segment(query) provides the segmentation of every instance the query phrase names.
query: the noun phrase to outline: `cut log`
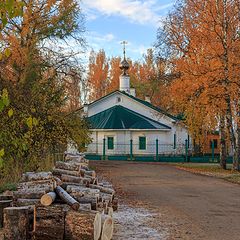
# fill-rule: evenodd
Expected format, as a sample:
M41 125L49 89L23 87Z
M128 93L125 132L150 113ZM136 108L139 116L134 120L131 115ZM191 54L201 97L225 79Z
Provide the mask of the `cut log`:
M38 181L26 182L22 182L18 184L17 188L25 191L30 190L33 192L40 192L44 191L48 192L53 191L56 185L56 182L53 180L40 180Z
M14 203L15 206L20 207L32 205L36 205L40 203L40 199L19 199L21 198L17 199Z
M88 176L92 178L96 178L96 172L91 170L87 170L81 169L79 171L82 177L86 176L87 177Z
M112 207L114 211L117 211L118 209L118 198L114 198L112 202Z
M39 173L31 172L27 172L22 175L21 182L35 181L44 180L49 180L53 178L53 176L51 172L37 172Z
M3 212L4 208L9 207L11 206L12 200L1 200L0 203L0 228L4 227L3 226Z
M81 207L81 204L91 204L91 210L97 210L97 206L98 200L97 198L80 197L77 195L73 195L73 196L80 204Z
M72 171L79 171L79 164L77 163L66 162L58 161L57 163L56 161L55 167L58 169L62 169Z
M60 176L65 175L67 175L79 177L80 175L81 174L77 171L72 171L61 169L56 168L52 170L54 175Z
M106 212L109 216L113 217L113 208L112 207L108 207L107 212Z
M53 178L56 182L56 186L61 186L62 184L62 180L59 178L55 176Z
M97 185L90 184L89 187L94 189L98 189L102 192L104 193L113 194L114 196L115 192L112 188L107 188Z
M65 174L61 176L61 178L63 182L74 183L88 184L89 185L91 181L91 179L90 178L86 178L78 177L67 175L66 176Z
M56 193L54 192L50 192L46 194L45 194L42 196L40 201L42 205L47 206L51 205L55 200L56 198Z
M79 212L80 210L80 212L83 211L91 211L92 210L91 203L86 203L84 204L80 204Z
M35 213L34 230L34 240L63 240L64 238L64 223L65 215L67 210L66 205L59 205L55 204L50 206L44 207L46 206L40 206L36 207Z
M82 239L87 240L98 240L100 236L101 232L101 215L98 213L93 213L88 211L84 212L78 212L70 211L66 213L65 226L65 240L78 240Z
M13 200L13 195L0 195L0 201L5 200Z
M103 225L101 235L101 240L111 240L113 236L114 225L113 218L111 216L107 215L103 216L102 219Z
M79 205L81 205L72 197L62 188L59 186L58 185L55 189L55 191L62 200L66 202L69 206L71 206L72 209L77 210L79 209Z
M33 192L30 190L25 190L27 191L22 190L21 191L17 191L13 192L14 199L22 198L23 199L40 199L42 195L43 195L47 192L43 191L37 192Z
M4 209L4 239L7 240L23 240L28 239L28 237L29 231L28 233L29 222L28 211L28 207L9 207Z
M81 196L90 197L98 197L99 199L100 190L98 189L92 189L85 187L73 185L68 185L66 189L66 190L68 193L72 193L76 194L77 193L83 195Z
M112 202L113 198L113 195L111 194L101 192L100 195L100 196L99 200L105 202L103 201L107 201Z

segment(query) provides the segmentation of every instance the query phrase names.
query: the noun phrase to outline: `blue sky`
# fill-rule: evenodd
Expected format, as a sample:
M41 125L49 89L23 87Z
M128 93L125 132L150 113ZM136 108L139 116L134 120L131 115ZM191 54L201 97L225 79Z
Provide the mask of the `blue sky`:
M175 1L173 0L81 0L81 5L86 18L86 36L89 49L93 48L96 51L102 48L104 49L109 57L114 56L122 56L122 47L120 43L123 39L128 42L127 49L127 56L134 60L140 60L143 53L145 53L147 49L151 47L156 39L156 35L157 29L160 25L161 20L168 12L172 7Z

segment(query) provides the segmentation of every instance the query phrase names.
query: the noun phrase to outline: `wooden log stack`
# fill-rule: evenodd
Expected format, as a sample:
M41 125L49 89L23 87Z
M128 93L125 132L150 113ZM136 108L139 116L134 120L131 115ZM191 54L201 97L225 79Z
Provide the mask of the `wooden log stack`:
M8 240L13 239L53 240L74 239L112 240L114 223L113 218L113 211L117 210L118 206L118 202L112 185L107 182L99 182L95 171L89 169L88 162L83 155L72 155L70 154L65 157L65 162L56 162L55 167L51 172L38 172L40 173L28 172L24 174L18 185L17 191L13 192L13 200L1 200L9 202L2 204L2 211L4 214L4 239Z

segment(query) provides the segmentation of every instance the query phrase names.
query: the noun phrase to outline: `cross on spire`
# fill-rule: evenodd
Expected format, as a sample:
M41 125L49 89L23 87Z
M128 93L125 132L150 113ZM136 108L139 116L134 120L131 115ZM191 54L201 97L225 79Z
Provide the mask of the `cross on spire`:
M126 44L128 44L128 42L124 40L124 41L121 42L122 46L123 44L123 49L124 59L126 59Z

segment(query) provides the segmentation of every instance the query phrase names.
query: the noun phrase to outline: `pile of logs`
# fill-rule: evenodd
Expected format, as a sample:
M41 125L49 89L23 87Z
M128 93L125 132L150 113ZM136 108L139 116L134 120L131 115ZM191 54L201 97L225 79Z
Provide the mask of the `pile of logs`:
M4 239L9 240L27 239L42 240L53 239L60 240L66 239L93 240L108 240L112 239L113 233L113 211L117 210L118 206L118 200L115 196L115 192L110 183L102 181L100 183L95 171L89 169L88 162L83 155L67 155L64 162L56 162L55 167L51 172L38 172L40 173L28 172L23 174L22 178L18 185L17 191L13 192L12 200L6 197L0 196L0 227L4 225Z

